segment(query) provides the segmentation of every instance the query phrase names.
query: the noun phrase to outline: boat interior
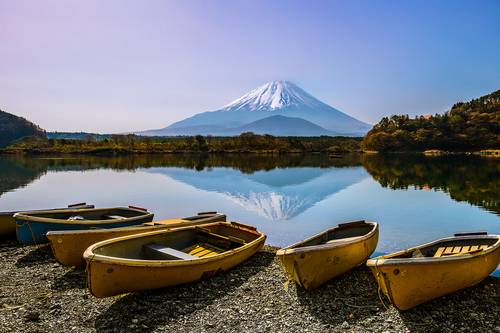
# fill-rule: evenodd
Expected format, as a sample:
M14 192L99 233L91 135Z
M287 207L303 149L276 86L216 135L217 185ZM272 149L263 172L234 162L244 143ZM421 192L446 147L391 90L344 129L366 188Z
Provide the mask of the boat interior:
M495 238L462 238L458 237L453 239L436 243L415 249L410 250L398 255L391 256L391 258L428 258L432 257L437 258L441 258L465 254L472 254L480 252L487 249L495 244L499 240Z
M151 260L187 260L210 257L242 246L260 237L261 234L256 231L238 228L226 223L221 223L212 225L198 226L186 229L153 234L110 243L94 249L94 254L128 259Z
M208 218L215 217L225 217L225 215L219 214L216 212L204 212L202 213L198 213L198 215L194 216L186 217L182 219L190 221L195 221Z
M75 221L82 220L100 220L123 219L140 216L147 214L147 212L138 211L125 208L116 208L112 209L84 209L76 210L54 211L35 212L27 214L28 215L39 217L46 218Z
M344 242L355 240L357 238L364 236L370 232L375 228L374 224L363 222L365 221L358 221L360 222L355 222L343 224L340 224L336 227L326 231L316 236L299 243L293 246L292 248L311 246Z
M218 221L225 221L226 219L225 215L221 215L216 213L217 212L208 212L210 213L205 213L194 216L189 217L185 217L181 219L176 219L162 220L143 223L143 225L148 226L171 225L178 224L184 222L194 222L207 219L211 219L209 221L217 222Z

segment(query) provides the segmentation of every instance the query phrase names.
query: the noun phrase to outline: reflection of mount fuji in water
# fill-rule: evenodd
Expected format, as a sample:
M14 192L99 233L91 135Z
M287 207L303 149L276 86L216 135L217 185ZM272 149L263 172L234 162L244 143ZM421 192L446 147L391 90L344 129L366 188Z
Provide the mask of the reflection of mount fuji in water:
M290 219L300 214L329 196L346 188L368 177L366 171L361 167L337 168L309 168L292 168L274 169L270 171L258 171L251 174L246 174L234 169L223 168L206 169L200 172L182 168L155 168L143 169L147 172L163 174L173 179L202 190L224 194L228 198L249 210L254 211L260 215L274 221Z

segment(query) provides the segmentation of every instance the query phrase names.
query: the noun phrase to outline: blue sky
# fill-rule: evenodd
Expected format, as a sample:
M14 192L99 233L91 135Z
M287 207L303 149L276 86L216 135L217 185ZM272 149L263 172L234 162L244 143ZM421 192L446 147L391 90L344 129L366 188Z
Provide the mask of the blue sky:
M281 79L293 81L317 98L363 121L374 123L382 116L399 113L420 114L443 112L455 102L472 98L500 89L500 1L180 1L48 1L0 0L0 109L23 116L50 130L117 132L161 127L196 113L217 109L267 81Z

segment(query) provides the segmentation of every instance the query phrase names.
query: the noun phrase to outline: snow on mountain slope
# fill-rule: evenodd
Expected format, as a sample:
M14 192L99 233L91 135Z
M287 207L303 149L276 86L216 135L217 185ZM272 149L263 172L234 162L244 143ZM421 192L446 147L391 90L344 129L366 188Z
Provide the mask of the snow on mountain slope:
M243 109L249 111L265 111L274 110L290 106L300 106L317 107L319 101L291 82L285 81L272 81L250 92L236 100L224 106L221 110L228 111L241 110Z
M252 122L272 116L280 116L298 118L308 121L329 131L343 135L363 135L372 127L318 100L291 82L285 81L272 81L254 90L216 111L200 113L159 130L140 132L139 135L183 135L206 134L219 135L226 131L234 135L234 129L242 127ZM287 132L280 129L283 133Z

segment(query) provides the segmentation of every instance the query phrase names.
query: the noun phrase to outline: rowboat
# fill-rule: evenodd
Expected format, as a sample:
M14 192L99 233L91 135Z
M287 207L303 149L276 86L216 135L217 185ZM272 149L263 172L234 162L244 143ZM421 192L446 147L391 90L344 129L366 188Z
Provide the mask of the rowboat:
M329 280L340 275L365 262L375 249L378 241L378 224L374 222L362 221L357 221L342 224L302 241L277 251L277 255L289 279L306 290L314 289Z
M16 222L16 233L18 241L25 245L30 245L47 243L46 233L50 231L63 230L76 230L96 228L105 228L122 227L140 224L152 221L153 214L142 208L130 206L129 207L73 209L53 210L30 212L20 212L13 215Z
M46 235L51 244L52 251L55 257L61 264L71 266L85 266L85 261L83 255L84 251L91 245L104 240L130 235L158 230L169 229L198 225L222 221L226 221L226 216L215 212L204 212L194 216L177 219L166 220L143 223L142 225L117 228L64 231L49 231Z
M500 235L489 235L483 231L476 233L464 233L398 252L378 257L368 260L367 265L371 270L377 281L380 289L387 297L394 306L400 310L406 310L428 301L463 288L472 286L480 282L495 270L500 261Z
M127 236L103 241L91 246L85 251L84 256L87 262L88 286L92 294L97 297L106 297L136 291L173 286L197 281L227 270L249 258L263 246L266 236L258 231L253 227L234 222L219 222L202 226L194 226L172 230L165 230Z
M19 211L14 211L12 212L0 212L0 238L14 237L16 233L16 224L13 215ZM68 209L94 208L94 205L88 205L85 203L79 203L77 204L67 205ZM41 210L32 210L29 212L36 212ZM65 208L55 208L58 210L67 209Z

